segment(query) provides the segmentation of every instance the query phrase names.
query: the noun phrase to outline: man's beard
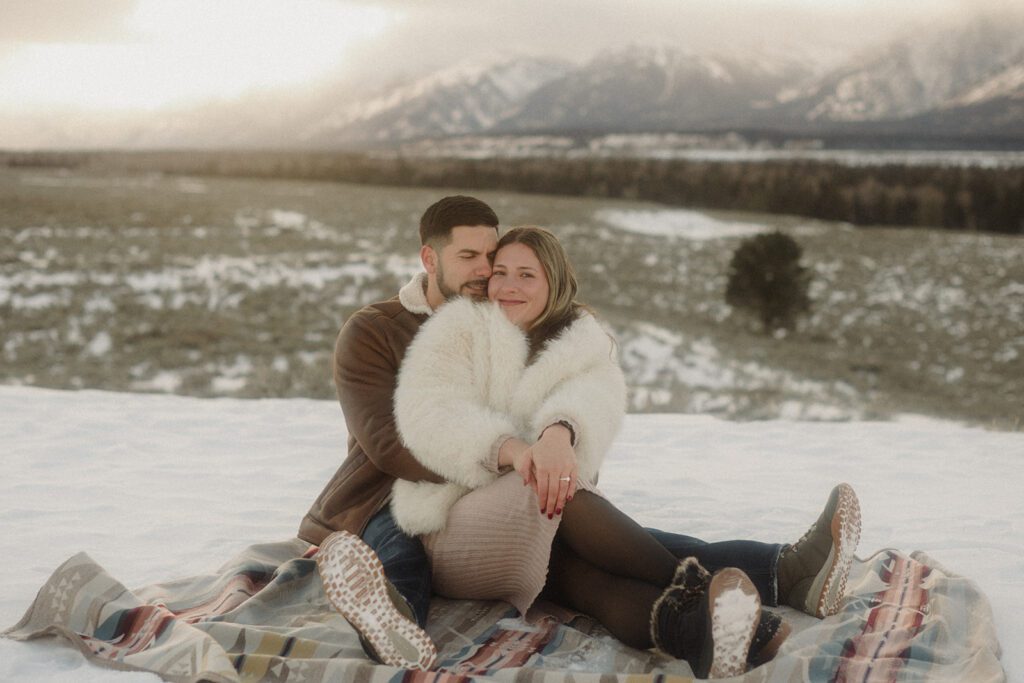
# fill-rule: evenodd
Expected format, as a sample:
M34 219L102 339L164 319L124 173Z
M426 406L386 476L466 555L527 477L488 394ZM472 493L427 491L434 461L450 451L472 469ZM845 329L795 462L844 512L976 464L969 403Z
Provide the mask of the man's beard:
M465 296L479 300L487 299L487 279L472 280L462 284L457 290L448 285L445 279L442 266L438 262L437 271L437 277L438 289L446 301L459 296Z

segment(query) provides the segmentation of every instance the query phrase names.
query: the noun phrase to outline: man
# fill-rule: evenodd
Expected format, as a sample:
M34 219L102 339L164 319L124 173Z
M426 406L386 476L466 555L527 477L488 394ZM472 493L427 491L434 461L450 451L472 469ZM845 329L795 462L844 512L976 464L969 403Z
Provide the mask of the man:
M419 540L405 535L396 525L388 504L394 479L440 483L442 479L421 465L400 442L392 411L393 394L404 353L424 320L448 299L457 296L485 298L498 236L498 216L484 203L472 197L456 196L442 198L427 209L420 221L421 259L425 272L417 275L392 299L365 307L351 316L339 334L335 347L334 379L349 433L348 456L300 523L299 538L322 547L317 557L329 599L360 633L369 655L380 662L412 668L429 669L437 655L423 629L429 609L431 578L429 562ZM739 567L750 576L766 605L785 603L819 616L834 609L836 588L841 588L856 539L839 538L837 520L850 518L852 490L837 488L818 521L794 547L738 540L711 544L688 537L652 530L655 537L679 558L694 556L708 569ZM552 447L568 447L574 435L558 423L545 431L565 442Z
M421 465L401 443L392 413L393 395L402 358L420 325L447 299L458 295L485 298L498 236L498 218L488 205L468 196L445 197L427 209L420 222L421 260L425 270L400 290L398 297L362 308L350 317L337 338L334 360L334 380L348 429L348 455L302 521L298 537L319 545L333 532L343 530L359 536L380 558L380 566L366 557L353 537L340 536L330 548L350 569L348 575L384 575L399 595L390 592L391 604L421 627L426 623L430 597L430 566L420 541L399 531L388 506L392 483L397 479L440 483L442 479ZM428 668L435 653L422 651L422 637L379 599L373 608L344 592L348 584L342 576L336 586L338 607L368 641L371 656L386 663ZM374 622L388 621L387 629L373 629Z

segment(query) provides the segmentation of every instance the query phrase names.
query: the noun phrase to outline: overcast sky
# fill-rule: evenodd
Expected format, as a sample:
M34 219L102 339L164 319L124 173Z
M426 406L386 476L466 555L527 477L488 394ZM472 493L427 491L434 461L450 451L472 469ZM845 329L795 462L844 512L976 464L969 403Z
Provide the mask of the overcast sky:
M633 0L477 0L473 3L432 0L131 0L0 0L0 116L66 109L139 111L234 97L254 90L274 88L310 89L335 79L361 79L366 85L465 60L479 60L495 54L529 53L581 60L609 47L653 41L675 44L698 52L796 50L818 60L879 43L892 36L962 19L982 6L1004 10L1022 6L1021 0Z

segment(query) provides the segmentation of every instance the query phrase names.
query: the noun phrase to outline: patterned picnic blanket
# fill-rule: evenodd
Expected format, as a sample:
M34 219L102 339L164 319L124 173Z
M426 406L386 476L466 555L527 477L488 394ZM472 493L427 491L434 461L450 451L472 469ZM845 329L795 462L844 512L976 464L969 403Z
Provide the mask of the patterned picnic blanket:
M577 618L567 625L557 611L528 625L506 603L433 600L428 630L438 645L441 663L436 672L410 672L368 662L351 627L331 609L320 586L313 554L316 549L298 540L251 546L215 573L129 591L83 553L73 556L53 573L21 621L2 635L22 641L49 635L62 635L91 659L114 668L155 672L167 681L195 682L278 681L283 683L333 681L451 683L489 677L499 681L594 683L691 680L687 664L623 646L590 620ZM825 681L1005 681L989 604L973 582L950 573L921 552L911 556L883 550L868 559L855 562L844 607L838 615L821 621L785 609L796 629L774 661L735 680L754 682Z

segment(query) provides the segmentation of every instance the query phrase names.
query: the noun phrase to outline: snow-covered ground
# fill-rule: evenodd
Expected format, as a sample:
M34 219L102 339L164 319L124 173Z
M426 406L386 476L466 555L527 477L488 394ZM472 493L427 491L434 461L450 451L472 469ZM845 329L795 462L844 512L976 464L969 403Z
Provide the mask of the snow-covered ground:
M11 569L0 586L0 627L16 623L52 570L73 553L85 550L125 585L134 586L210 571L249 544L292 537L302 514L344 455L345 428L335 401L209 399L87 391L66 392L24 387L0 387L0 437L5 475L0 481L0 553ZM1009 680L1024 680L1024 540L1024 500L1018 490L1024 478L1024 434L986 431L922 418L906 418L898 422L731 422L703 416L630 414L602 473L602 487L612 500L643 523L716 540L744 537L767 541L794 541L816 516L834 482L849 481L860 494L865 521L860 556L883 547L926 550L948 568L975 579L991 600ZM157 681L153 675L118 672L96 667L63 642L51 640L23 644L0 639L0 681Z
M694 240L706 240L730 237L743 237L769 231L769 227L761 223L717 220L704 212L680 209L637 210L615 209L602 209L595 212L594 219L627 231L647 235Z

